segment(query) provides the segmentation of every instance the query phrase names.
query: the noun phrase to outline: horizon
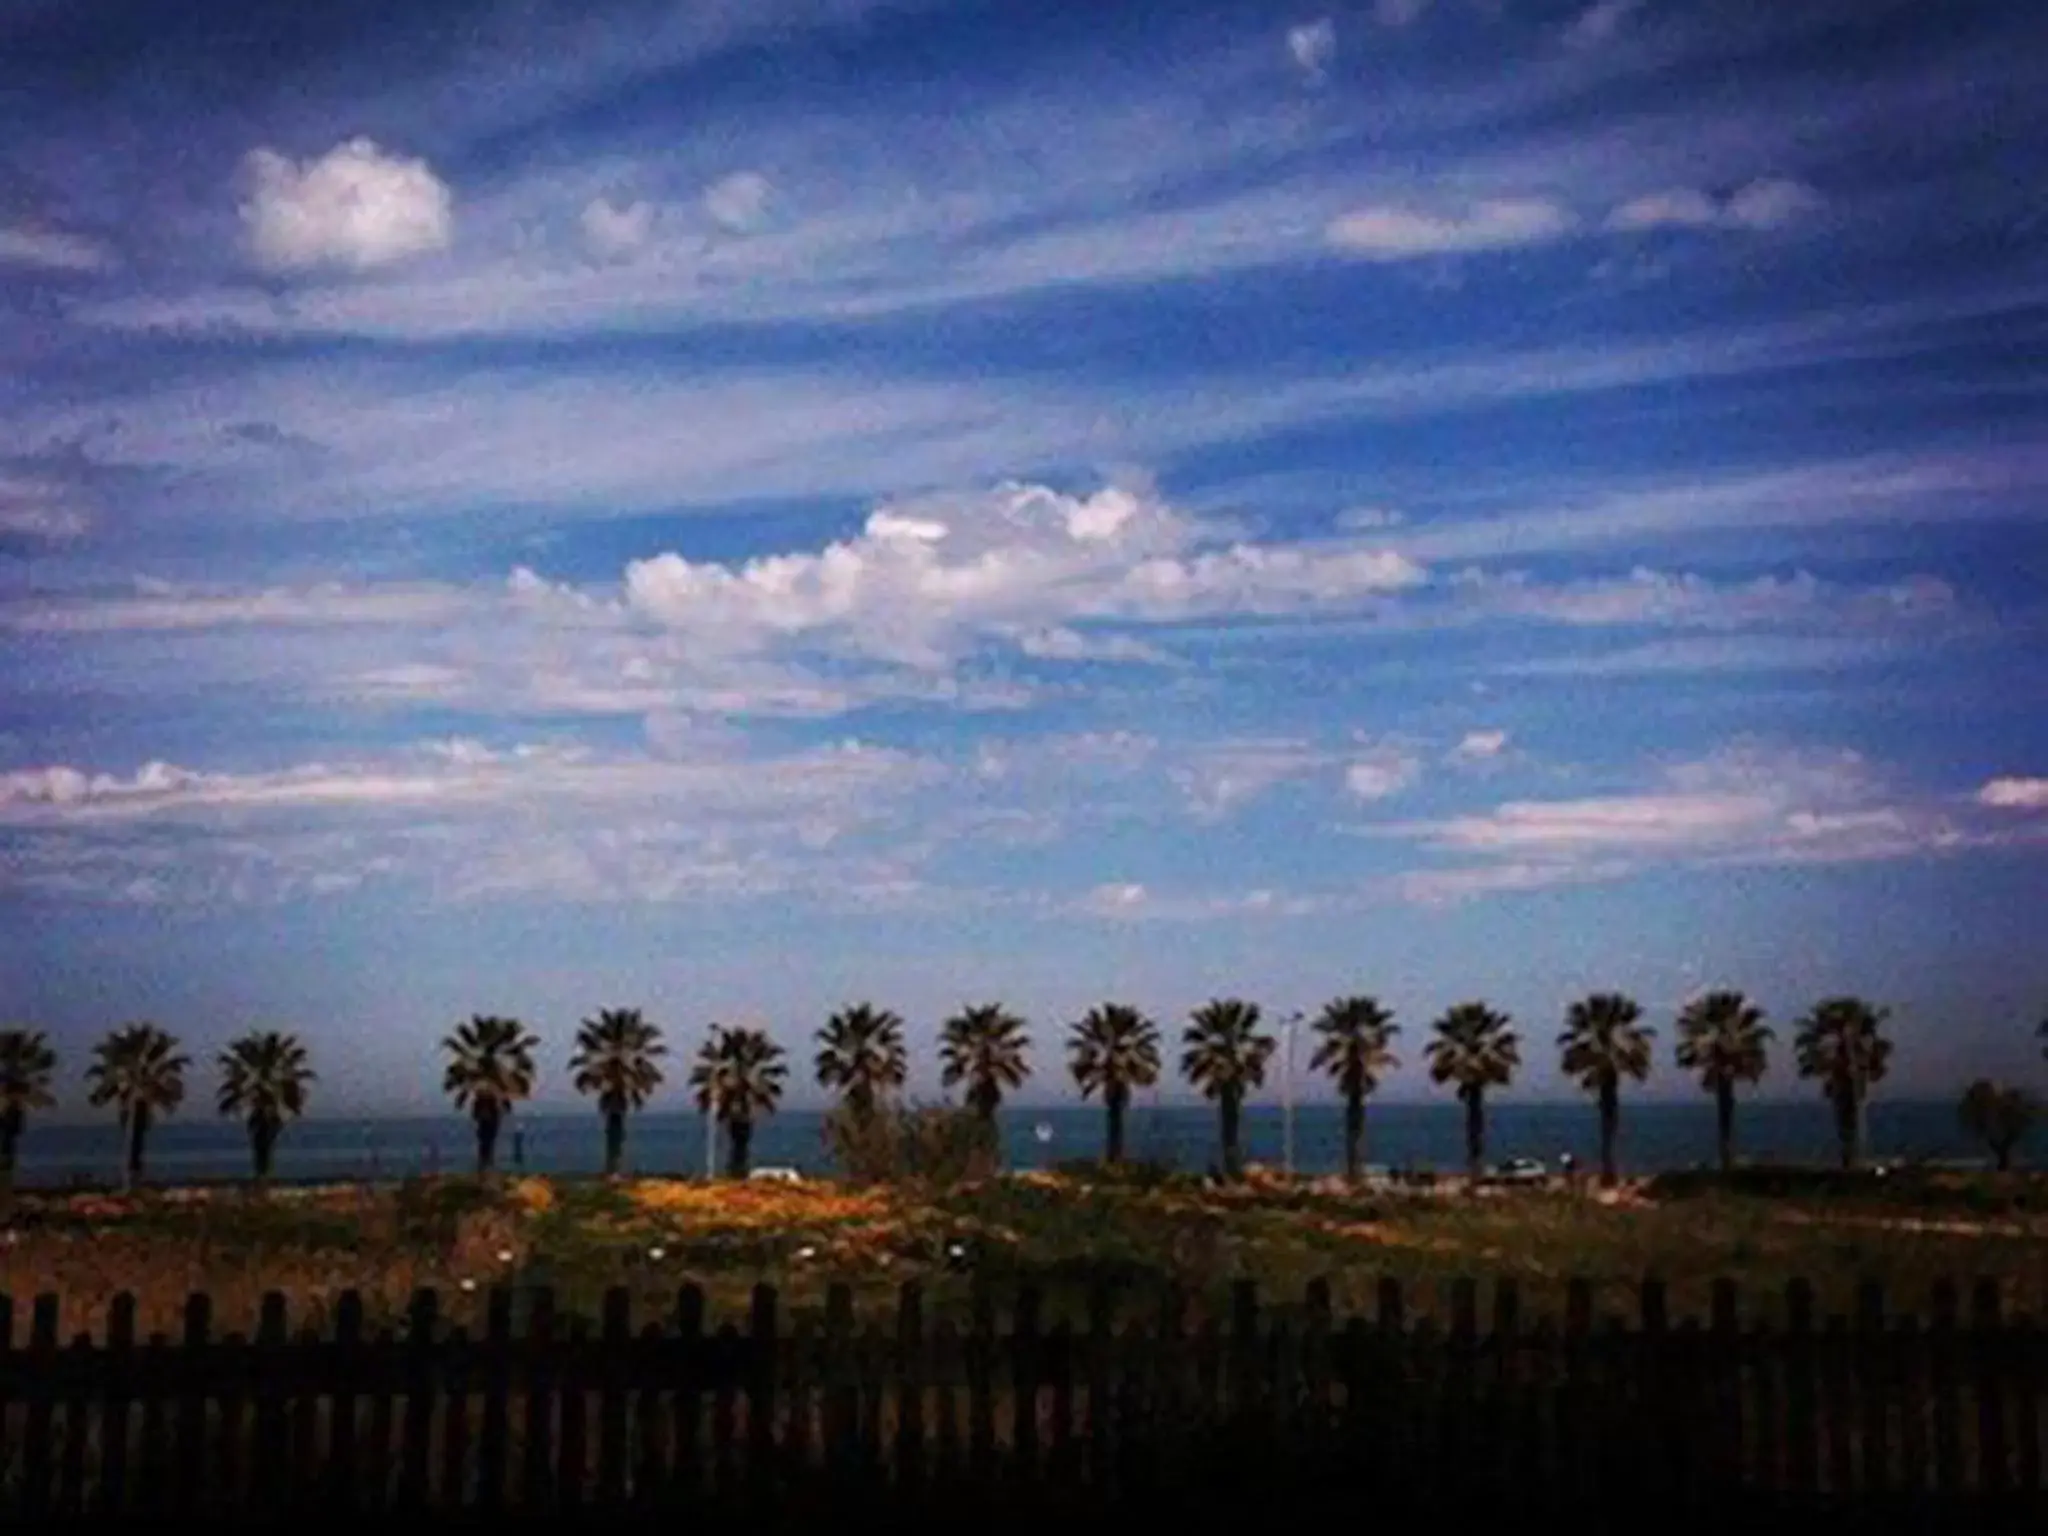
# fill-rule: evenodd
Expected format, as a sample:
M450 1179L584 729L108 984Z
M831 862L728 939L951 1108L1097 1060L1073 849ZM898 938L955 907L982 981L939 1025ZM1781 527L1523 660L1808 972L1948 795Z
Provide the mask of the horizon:
M2034 5L1863 0L1365 0L1331 5L1051 8L1007 0L303 0L21 2L0 13L0 387L0 1020L48 1030L73 1086L93 1040L122 1019L155 1019L201 1064L248 1027L297 1028L315 1055L320 1113L431 1112L442 1032L477 1011L565 1022L626 996L693 1045L703 1020L812 1019L866 995L904 1014L917 1087L936 1089L934 1021L972 997L1063 1020L1107 996L1145 1000L1169 1036L1201 999L1375 993L1397 1010L1406 1076L1444 1005L1484 997L1523 1032L1525 1102L1568 1102L1549 1041L1570 998L1628 991L1660 1031L1648 1100L1682 1101L1670 1020L1685 997L1737 985L1767 1006L1787 1102L1791 1020L1818 998L1853 993L1893 1009L1891 1095L1942 1102L1979 1076L2041 1090L2048 876L2048 406L2035 353L2048 330L2048 73Z

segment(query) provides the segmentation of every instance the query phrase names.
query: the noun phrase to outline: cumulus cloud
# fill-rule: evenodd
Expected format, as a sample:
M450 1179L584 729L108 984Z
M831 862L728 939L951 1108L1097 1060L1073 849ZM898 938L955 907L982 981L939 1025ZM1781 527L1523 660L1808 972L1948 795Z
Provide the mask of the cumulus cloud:
M1989 781L1980 788L1976 797L1978 804L2001 809L2048 810L2048 778L2032 777L1999 777Z
M1823 201L1819 193L1801 183L1784 179L1764 179L1745 185L1720 200L1699 189L1673 188L1640 195L1617 206L1604 221L1606 229L1617 232L1636 232L1663 228L1769 230L1786 226L1820 209Z
M1350 794L1361 801L1372 802L1392 797L1413 786L1421 775L1421 761L1411 753L1397 747L1382 746L1359 756L1345 770L1345 785Z
M759 228L765 222L773 194L773 187L767 177L755 171L739 171L726 176L707 187L702 196L703 209L716 225L731 233L746 233Z
M92 274L112 270L118 263L112 250L101 242L75 233L22 226L0 226L0 266L26 267L49 272Z
M241 209L250 254L259 266L277 273L330 268L361 273L448 248L455 228L451 190L424 161L386 153L371 140L359 137L342 143L324 155L300 163L265 147L251 152L244 163L251 190Z
M1564 206L1538 197L1481 200L1461 212L1433 212L1400 205L1372 205L1341 215L1328 226L1327 237L1339 249L1375 262L1397 262L1432 256L1464 254L1534 246L1558 241L1576 229L1576 219Z
M606 198L596 198L586 205L580 217L580 226L586 249L601 261L617 261L627 259L647 246L654 229L655 209L646 201L636 201L618 207Z
M1294 63L1309 80L1319 81L1324 77L1335 53L1337 40L1334 22L1326 17L1315 21L1290 27L1286 35L1288 51Z
M1600 46L1613 38L1633 15L1642 9L1643 0L1599 0L1576 16L1565 30L1564 40L1569 47L1587 49Z

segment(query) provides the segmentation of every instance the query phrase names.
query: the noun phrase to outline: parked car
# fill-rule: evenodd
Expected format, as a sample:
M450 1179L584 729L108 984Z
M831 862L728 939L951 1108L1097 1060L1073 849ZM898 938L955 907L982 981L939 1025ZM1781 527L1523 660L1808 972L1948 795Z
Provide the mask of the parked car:
M1549 1177L1549 1172L1545 1164L1539 1160L1525 1157L1510 1158L1496 1167L1493 1174L1494 1181L1502 1184L1521 1185L1541 1183Z
M794 1184L802 1182L802 1176L796 1168L785 1166L764 1166L753 1169L749 1175L750 1181L770 1182Z

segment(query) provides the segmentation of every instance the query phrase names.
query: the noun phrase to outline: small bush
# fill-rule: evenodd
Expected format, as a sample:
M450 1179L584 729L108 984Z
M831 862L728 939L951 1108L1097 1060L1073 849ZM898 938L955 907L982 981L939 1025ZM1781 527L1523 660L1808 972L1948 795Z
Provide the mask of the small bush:
M904 1184L943 1187L988 1179L999 1169L999 1149L993 1126L969 1111L941 1105L889 1108L861 1118L842 1108L827 1117L823 1136L834 1162L844 1176L855 1183Z

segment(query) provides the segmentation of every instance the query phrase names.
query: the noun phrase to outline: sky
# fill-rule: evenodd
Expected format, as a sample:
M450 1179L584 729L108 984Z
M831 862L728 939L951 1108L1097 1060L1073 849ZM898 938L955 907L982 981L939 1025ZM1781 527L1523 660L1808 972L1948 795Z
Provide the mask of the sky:
M73 1073L106 1027L150 1017L202 1057L256 1024L305 1034L328 1110L422 1109L437 1099L436 1039L470 1012L517 1013L541 1033L548 1103L578 1017L639 1005L689 1051L712 1020L765 1022L793 1048L842 1003L873 998L909 1019L917 1090L933 1090L935 1024L963 1003L1000 998L1033 1022L1042 1095L1059 1095L1057 1032L1097 1000L1130 1000L1171 1026L1219 992L1287 1012L1370 991L1405 1025L1389 1097L1424 1097L1427 1022L1467 997L1507 1009L1526 1036L1522 1097L1563 1095L1552 1041L1573 996L1626 989L1661 1029L1653 1098L1697 1094L1668 1063L1673 1011L1705 986L1747 988L1782 1029L1819 996L1855 991L1893 1009L1894 1092L1947 1096L1979 1073L2040 1085L2048 901L2048 62L2034 5L1944 0L1390 0L1323 7L774 0L0 2L0 1014L48 1029Z

